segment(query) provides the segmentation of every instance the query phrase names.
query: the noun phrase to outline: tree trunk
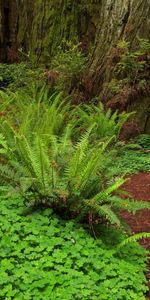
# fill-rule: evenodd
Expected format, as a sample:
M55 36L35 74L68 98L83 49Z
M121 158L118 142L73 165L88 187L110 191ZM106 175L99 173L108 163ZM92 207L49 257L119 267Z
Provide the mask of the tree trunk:
M96 36L94 44L94 48L90 63L89 70L89 74L93 81L96 92L101 91L104 81L105 83L111 79L113 72L113 66L111 66L111 60L113 57L113 53L118 41L124 39L130 43L130 48L134 47L137 41L137 38L150 38L150 0L102 0L100 10L99 22L96 26Z
M51 58L55 55L57 48L63 40L70 40L74 42L81 42L82 50L87 54L91 53L87 72L87 86L89 86L88 94L99 95L103 89L103 84L111 79L114 66L111 66L111 60L113 52L117 44L120 39L125 39L130 42L130 47L133 48L138 37L146 38L150 38L150 0L59 0L28 0L24 1L20 0L8 0L6 1L0 0L0 6L1 10L0 19L1 30L0 35L0 57L7 58L7 48L22 48L24 52L29 52L38 61L46 64L50 62ZM88 84L89 80L91 84Z
M17 29L18 15L18 11L19 9L18 4L16 0L4 0L6 1L0 0L0 62L7 62L8 57L11 51L13 51L12 52L17 50Z

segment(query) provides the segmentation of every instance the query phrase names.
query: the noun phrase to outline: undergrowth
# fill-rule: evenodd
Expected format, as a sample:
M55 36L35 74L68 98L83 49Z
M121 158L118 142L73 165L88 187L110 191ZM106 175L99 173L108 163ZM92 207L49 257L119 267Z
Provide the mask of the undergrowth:
M122 221L118 212L123 209L133 213L141 209L150 208L150 205L146 202L135 201L129 197L124 200L121 196L115 193L122 185L127 180L122 177L118 177L122 169L117 169L119 165L113 166L113 155L116 150L118 157L120 154L120 147L118 151L116 142L118 139L120 130L130 115L124 113L118 116L117 112L112 114L110 109L106 114L102 106L97 107L93 106L85 111L80 108L72 110L71 106L67 101L63 101L60 94L55 94L50 97L46 88L31 94L25 92L7 93L1 91L2 107L6 101L5 109L1 117L0 132L0 152L1 156L0 169L0 181L1 185L9 184L14 191L19 191L28 206L47 205L54 208L59 211L62 217L65 209L66 214L72 216L77 216L82 220L87 217L92 220L98 217L118 227L122 227ZM79 127L78 136L76 136L77 126ZM126 166L124 173L128 170Z
M145 170L150 170L150 159L148 149L149 138L138 140L138 145L123 145L118 141L120 130L130 114L120 114L109 111L105 113L102 106L98 107L93 107L85 112L81 109L75 111L67 101L62 101L61 94L56 93L50 97L47 89L34 89L14 92L0 92L0 111L1 115L0 134L0 175L1 191L7 183L15 194L14 198L7 190L7 196L0 195L0 234L1 238L0 247L0 299L5 300L55 299L62 300L76 299L123 300L144 300L147 289L145 284L146 260L146 251L136 243L132 243L136 238L141 238L142 234L125 240L123 235L117 230L124 225L118 213L121 208L134 213L141 208L149 208L149 204L128 199L122 199L119 193L115 193L126 180L120 175ZM85 229L83 224L89 223L88 229L94 232L96 220L99 220L97 239L95 240ZM77 224L76 220L68 221L64 217L66 210L70 219L77 217L81 221L83 226ZM61 219L53 213L52 208L61 215ZM113 225L108 228L108 221ZM143 237L149 236L144 232ZM26 208L23 203L27 204Z
M145 276L146 268L146 252L142 247L135 243L131 243L122 248L119 252L115 253L116 245L125 238L119 232L111 230L107 231L106 227L102 229L102 238L94 240L84 228L71 221L64 221L53 214L51 209L32 211L25 208L22 201L19 196L4 198L1 194L0 234L0 299L5 300L11 299L20 300L47 300L51 299L64 300L78 299L87 300L111 300L144 300L147 289ZM113 240L114 246L112 245Z
M141 148L135 147L135 149L131 149L133 148L128 144L121 147L120 147L119 151L115 152L113 158L109 163L110 163L110 170L109 168L110 173L115 174L121 175L122 174L134 174L140 172L150 172L150 152L144 151L144 148ZM147 145L143 146L146 147L147 147Z
M32 82L38 82L38 84L42 86L43 85L45 80L44 75L44 68L42 67L36 67L31 64L32 63L26 62L21 62L23 63L13 64L0 64L0 89L8 88L13 91L15 91L19 89L27 88L31 83Z
M120 210L126 210L133 213L143 208L150 208L149 202L142 202L134 200L126 193L120 190L122 185L126 180L125 175L140 172L150 172L150 135L139 135L130 145L119 142L120 131L125 123L133 114L124 112L120 114L109 109L106 113L101 102L98 106L81 104L77 107L72 106L70 101L71 95L77 103L82 98L82 94L92 91L92 77L85 88L84 75L88 68L88 58L83 54L80 44L68 42L64 40L58 48L53 59L48 58L49 63L44 66L37 66L30 54L21 53L25 61L17 64L0 64L0 300L7 300L104 300L144 300L147 290L145 272L146 274L147 252L135 241L141 238L149 238L149 233L139 233L133 236L129 236L120 215ZM118 43L109 59L110 68L114 69L112 80L104 85L111 97L124 91L123 97L128 97L128 91L135 87L136 94L144 94L148 87L147 81L150 73L150 41L145 39L138 39L138 45L134 50L130 50L130 45L126 40L122 40ZM119 106L126 101L119 98ZM62 95L68 96L62 100ZM124 200L123 195L129 197ZM70 7L72 1L68 0Z
M150 52L150 41L147 39L138 39L137 48L131 51L129 44L130 43L125 40L120 40L120 41L116 47L114 53L112 57L112 63L114 66L114 75L111 81L107 84L106 85L109 90L114 95L120 93L125 87L129 89L129 86L136 84L137 88L143 91L146 89L147 82L147 78L149 77Z

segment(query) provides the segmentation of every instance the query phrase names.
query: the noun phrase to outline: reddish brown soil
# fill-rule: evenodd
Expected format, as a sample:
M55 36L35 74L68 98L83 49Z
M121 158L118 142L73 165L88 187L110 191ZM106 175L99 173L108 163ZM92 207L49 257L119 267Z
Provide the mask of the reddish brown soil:
M138 174L132 175L130 180L123 185L123 189L129 192L132 197L137 200L145 200L150 202L150 173L140 173ZM121 215L123 216L125 220L130 226L135 233L140 232L150 232L150 210L143 210L133 216L132 214L124 212ZM142 244L149 250L150 250L150 239L146 239L141 241ZM148 282L149 280L150 281L150 263L149 266L149 270L147 274ZM150 292L149 290L149 294L147 299L150 299ZM150 282L149 282L149 286L150 286Z

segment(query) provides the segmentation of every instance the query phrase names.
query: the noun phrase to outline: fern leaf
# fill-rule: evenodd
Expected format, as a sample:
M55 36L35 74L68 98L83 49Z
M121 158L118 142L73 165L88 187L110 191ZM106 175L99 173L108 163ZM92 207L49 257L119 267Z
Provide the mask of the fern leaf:
M150 233L146 232L141 232L136 234L135 234L127 238L117 246L117 251L129 244L135 242L136 242L141 239L145 239L150 238Z

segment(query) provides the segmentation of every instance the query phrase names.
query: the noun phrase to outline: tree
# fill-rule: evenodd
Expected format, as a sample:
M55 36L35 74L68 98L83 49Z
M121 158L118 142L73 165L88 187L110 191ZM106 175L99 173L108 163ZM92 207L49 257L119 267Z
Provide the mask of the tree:
M8 45L15 49L21 48L26 52L30 51L31 56L34 56L38 62L49 63L56 52L58 46L65 40L70 40L75 43L80 42L81 46L83 52L89 55L89 61L87 71L83 79L83 86L84 93L87 98L97 94L103 97L105 89L106 83L110 81L113 75L115 66L114 62L116 58L116 53L118 41L125 39L129 44L129 49L134 49L137 43L138 38L149 38L150 34L150 0L58 0L38 0L40 1L28 0L24 1L20 0L12 0L6 1L0 0L1 14L1 28L0 41L1 45L0 54L6 58L5 51ZM107 99L110 95L106 92Z
M16 50L17 48L17 31L18 27L17 26L18 18L18 14L19 8L18 1L12 0L4 0L6 1L0 0L0 61L3 62L3 61L6 62L9 55L9 50L11 51L10 49Z

